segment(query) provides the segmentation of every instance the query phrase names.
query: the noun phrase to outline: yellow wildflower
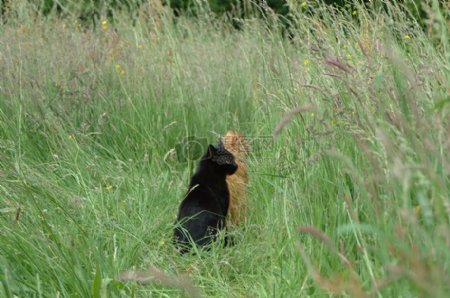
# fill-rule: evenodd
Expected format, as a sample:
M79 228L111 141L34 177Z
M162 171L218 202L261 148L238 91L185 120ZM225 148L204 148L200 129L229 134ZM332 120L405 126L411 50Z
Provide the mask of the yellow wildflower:
M101 22L101 26L103 31L107 31L108 29L108 24L106 20L104 20Z
M76 20L75 18L74 23L79 30L81 28L81 24L79 23L77 19Z
M415 207L415 211L416 215L419 215L421 212L421 208L419 205Z
M300 4L300 7L305 8L307 7L307 3L308 2L304 1Z
M125 75L125 71L120 64L116 64L115 67L117 71L120 75Z
M411 37L407 34L406 34L402 37L406 40L409 40L410 38Z
M306 66L310 64L310 62L308 59L304 59L303 63L305 67Z
M109 184L107 184L105 188L108 192L109 191L112 190L113 186Z
M352 13L353 17L354 16L358 13L357 12L355 9Z

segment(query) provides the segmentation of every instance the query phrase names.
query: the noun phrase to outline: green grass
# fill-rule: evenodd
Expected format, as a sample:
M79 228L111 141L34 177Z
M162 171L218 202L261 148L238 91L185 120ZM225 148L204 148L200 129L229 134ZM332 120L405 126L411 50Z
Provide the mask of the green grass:
M433 11L434 29L425 33L394 6L389 13L370 14L362 8L354 15L317 7L315 17L298 10L292 41L281 38L278 28L267 28L262 21L248 20L240 32L218 19L173 19L161 10L139 19L134 27L125 18L103 28L81 29L74 20L36 17L23 2L17 1L14 16L0 31L0 297L176 297L185 295L176 287L152 283L146 285L113 281L120 273L154 266L174 277L187 273L199 291L208 297L304 297L308 296L445 297L450 290L450 150L449 109L450 55L446 26L448 11ZM179 256L171 244L174 218L196 163L177 160L175 146L187 136L205 137L211 143L231 128L252 137L254 148L247 165L252 178L249 187L250 211L247 224L231 231L239 241L229 249L218 246L194 256ZM274 140L267 139L290 110L299 105L310 106L293 116Z

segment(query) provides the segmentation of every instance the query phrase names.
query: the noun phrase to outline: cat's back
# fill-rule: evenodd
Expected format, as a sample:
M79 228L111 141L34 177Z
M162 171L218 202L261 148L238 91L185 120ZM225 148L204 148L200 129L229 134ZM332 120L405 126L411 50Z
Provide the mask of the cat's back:
M231 223L236 225L245 221L246 219L246 214L248 210L248 203L246 195L249 180L249 176L247 171L246 162L249 151L249 146L246 140L242 134L231 131L228 131L224 137L224 142L225 148L235 156L238 168L235 174L231 176L227 176L226 180L228 185L230 196L229 210L228 211Z
M228 201L229 195L225 182L222 187L219 182L215 185L194 184L190 187L186 194L185 198L182 202L180 208L180 217L191 216L195 214L199 211L203 210L220 214L226 213L226 210L222 210L229 204L223 201Z

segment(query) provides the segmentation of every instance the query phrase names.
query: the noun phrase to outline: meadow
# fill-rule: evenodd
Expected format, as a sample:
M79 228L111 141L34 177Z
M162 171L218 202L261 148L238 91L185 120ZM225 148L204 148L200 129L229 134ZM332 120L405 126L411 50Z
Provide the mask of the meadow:
M39 17L25 1L16 1L15 13L0 30L0 297L322 297L445 297L450 291L450 59L448 24L449 11L432 4L429 8L429 28L422 28L396 5L387 4L387 12L371 12L359 6L353 11L338 11L326 6L316 6L314 14L306 13L303 3L294 8L290 38L284 37L279 18L269 13L265 19L248 18L237 31L228 20L205 13L197 18L175 17L163 7L144 5L135 21L119 17L113 22L104 18L96 27L85 27L75 19L53 16ZM175 216L197 162L183 157L180 150L188 136L213 143L230 128L242 132L251 142L251 153L247 164L250 175L248 198L251 206L246 223L229 231L238 240L232 248L218 245L194 255L180 256L171 244ZM120 281L117 277L128 270L138 271L145 283Z

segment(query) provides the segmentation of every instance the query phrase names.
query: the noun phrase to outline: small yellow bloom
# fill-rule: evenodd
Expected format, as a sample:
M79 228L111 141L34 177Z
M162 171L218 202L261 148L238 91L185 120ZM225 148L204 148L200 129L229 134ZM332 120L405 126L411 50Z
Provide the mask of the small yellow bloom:
M353 17L354 16L358 13L357 12L355 9L352 13Z
M68 139L69 137L69 141L70 140L74 139L74 135L73 134L69 134Z
M121 75L125 75L125 71L120 64L116 64L115 67L119 74Z
M109 191L112 190L113 186L109 184L107 184L105 188L108 192Z
M108 24L106 20L103 20L101 23L101 27L103 31L107 31L108 29Z
M300 4L300 7L305 8L307 7L307 3L308 2L304 1Z
M74 24L79 30L81 28L81 24L79 23L77 19L75 19L73 23L74 23Z
M165 241L164 240L160 240L159 243L162 247L165 243Z
M406 40L409 40L410 38L411 37L407 34L406 34L402 37Z
M310 62L308 59L304 59L303 63L305 67L306 66L310 64Z
M415 211L416 215L419 215L421 212L421 208L419 205L415 207Z
M346 55L347 59L351 60L352 58L353 57L349 54Z

